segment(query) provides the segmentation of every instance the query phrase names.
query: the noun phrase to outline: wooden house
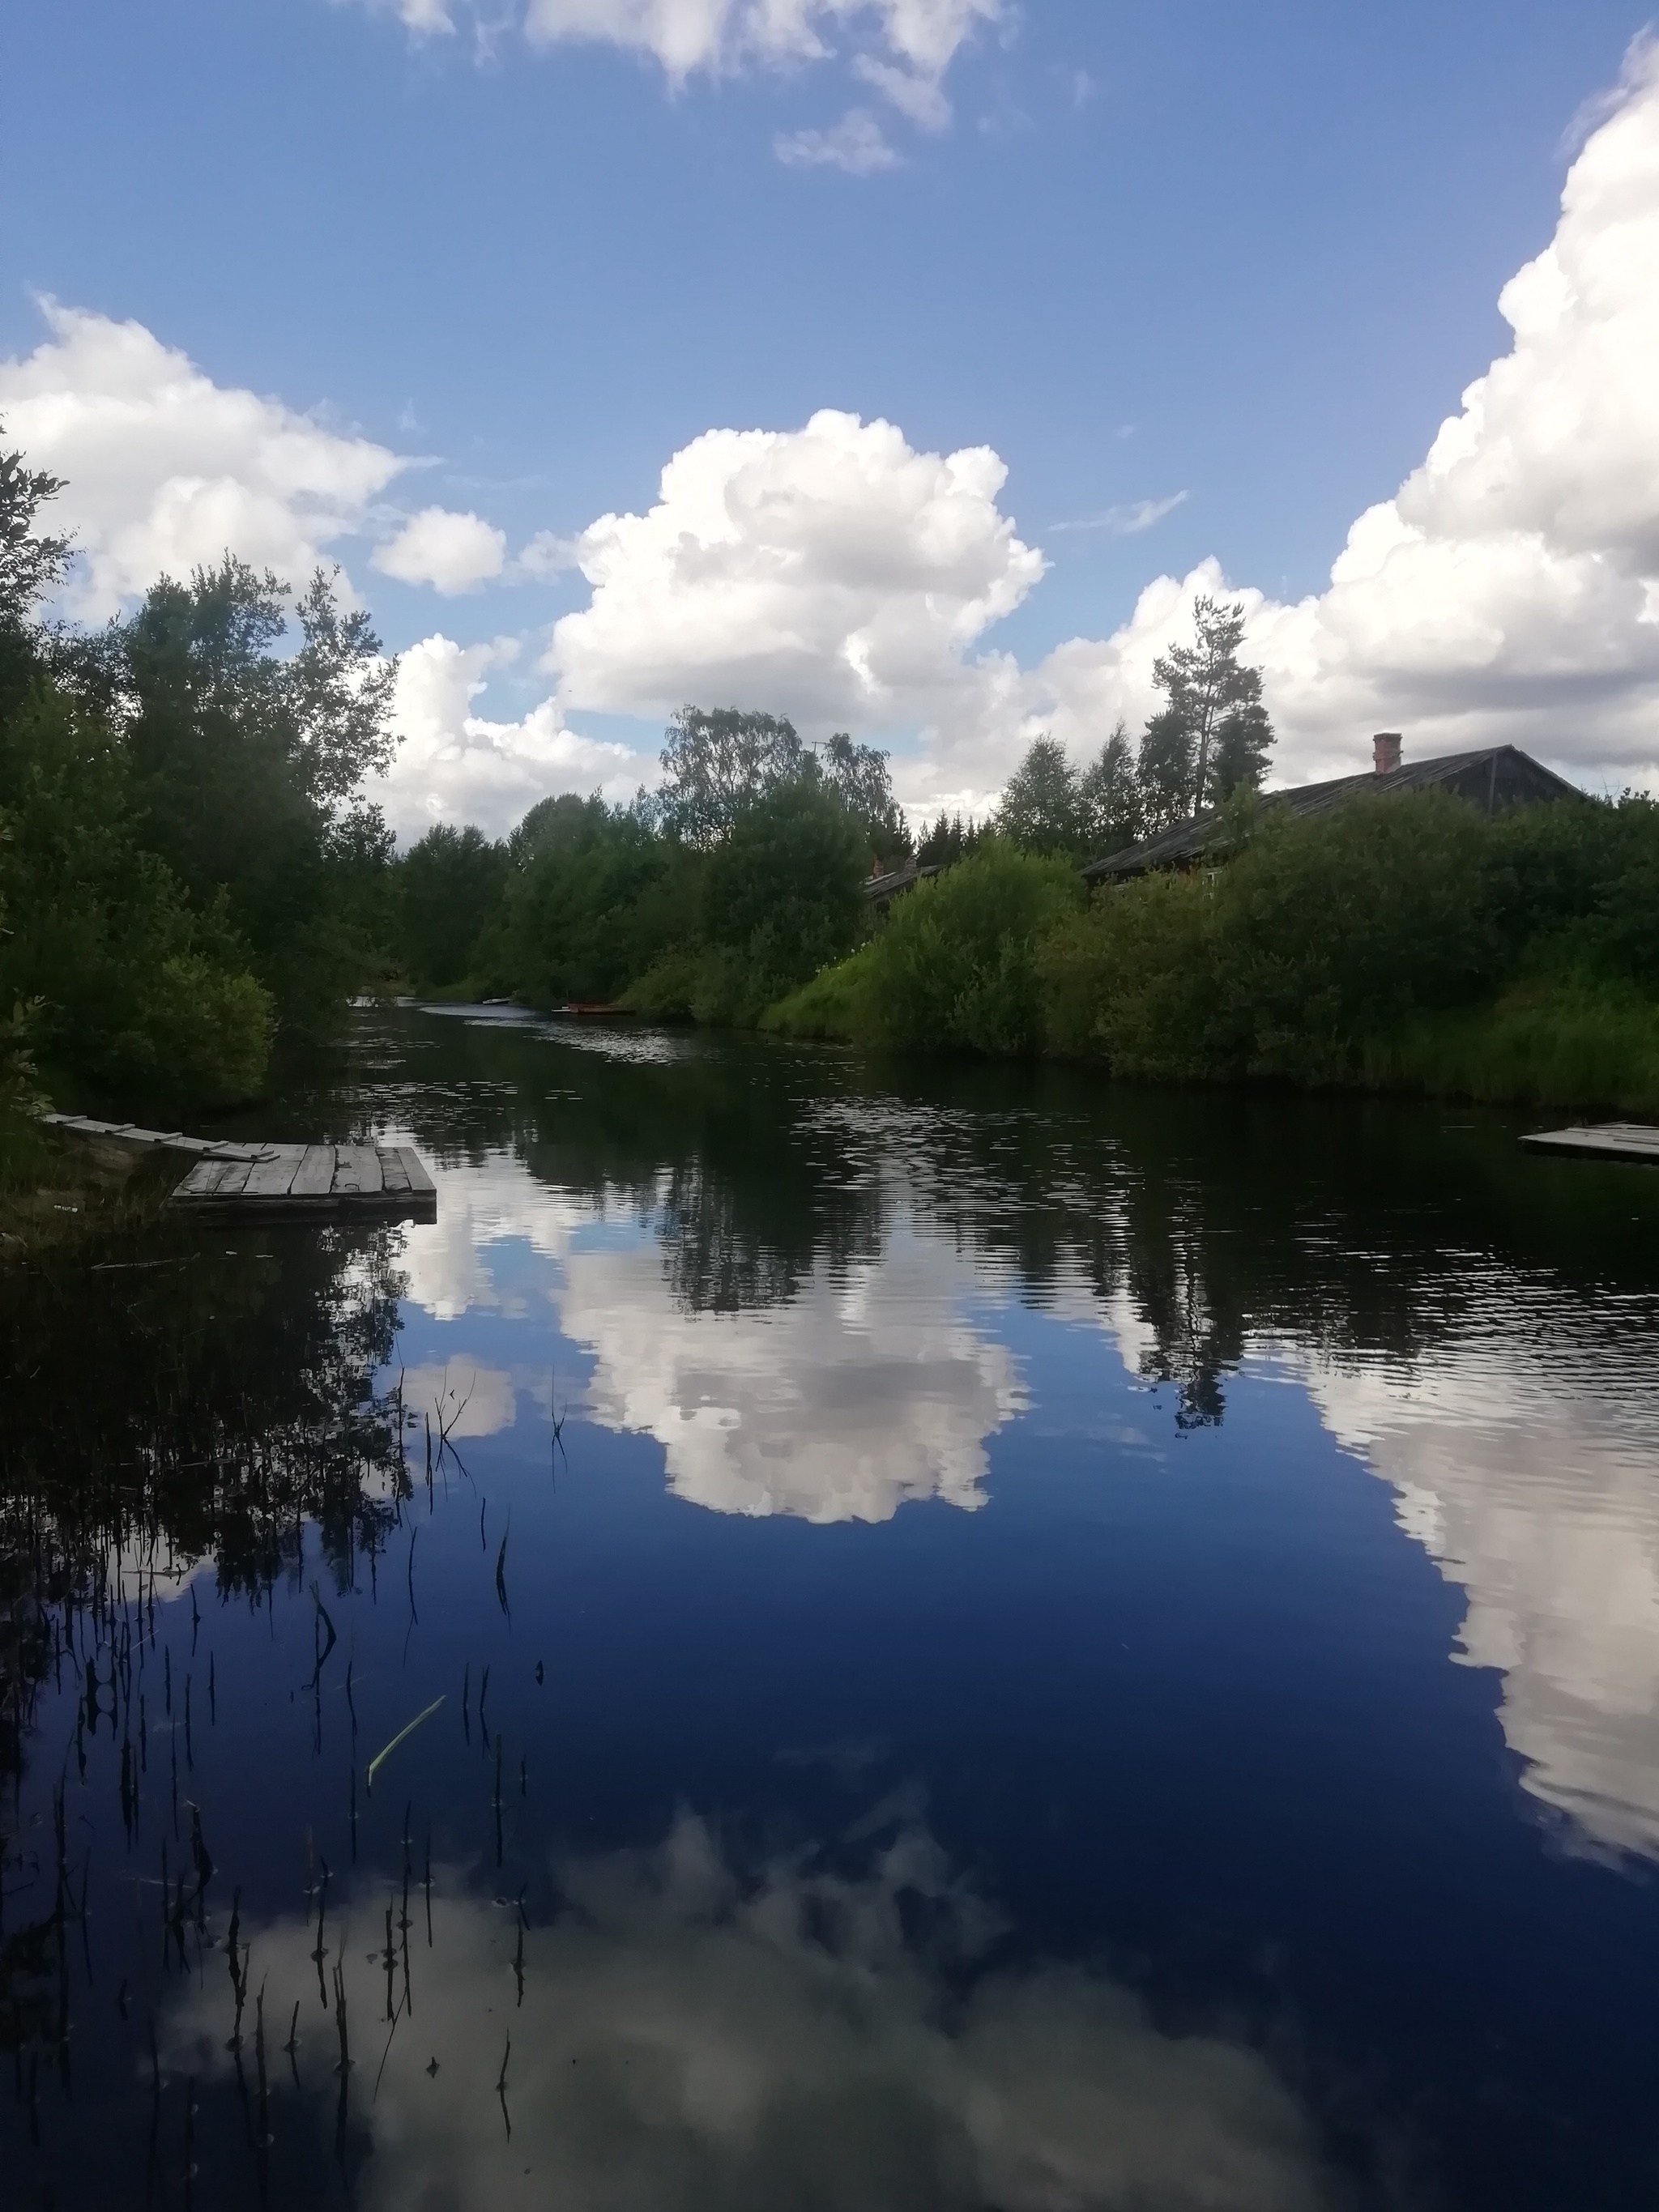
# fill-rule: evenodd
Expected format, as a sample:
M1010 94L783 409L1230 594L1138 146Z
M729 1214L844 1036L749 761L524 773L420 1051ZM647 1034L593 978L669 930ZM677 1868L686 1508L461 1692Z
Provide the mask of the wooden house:
M1408 763L1402 761L1400 734L1384 732L1375 738L1372 771L1261 794L1261 806L1301 818L1329 812L1361 792L1395 793L1434 789L1446 790L1492 815L1516 806L1583 797L1577 788L1513 745L1503 745ZM1091 883L1127 879L1155 870L1190 866L1206 858L1223 857L1228 836L1221 809L1216 809L1087 865L1081 872Z

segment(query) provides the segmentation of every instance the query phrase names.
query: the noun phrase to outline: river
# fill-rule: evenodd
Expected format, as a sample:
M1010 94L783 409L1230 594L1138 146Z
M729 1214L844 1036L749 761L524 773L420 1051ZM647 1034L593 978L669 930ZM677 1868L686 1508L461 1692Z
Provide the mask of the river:
M1513 1116L1395 1102L1115 1089L1079 1071L870 1065L837 1049L479 1010L365 1013L343 1073L259 1116L261 1134L413 1142L438 1183L435 1224L333 1230L168 1221L7 1282L10 1369L0 1494L6 1718L0 2150L7 2204L686 2212L1298 2212L1298 2208L1632 2208L1659 2182L1659 1174L1522 1154Z

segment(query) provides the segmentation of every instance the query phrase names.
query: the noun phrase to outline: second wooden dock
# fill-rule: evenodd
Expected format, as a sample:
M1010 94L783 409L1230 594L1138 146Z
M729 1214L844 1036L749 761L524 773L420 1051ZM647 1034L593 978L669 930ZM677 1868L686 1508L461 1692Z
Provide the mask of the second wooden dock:
M1532 1149L1578 1156L1659 1163L1659 1127L1624 1121L1593 1125L1582 1125L1522 1136L1521 1141Z

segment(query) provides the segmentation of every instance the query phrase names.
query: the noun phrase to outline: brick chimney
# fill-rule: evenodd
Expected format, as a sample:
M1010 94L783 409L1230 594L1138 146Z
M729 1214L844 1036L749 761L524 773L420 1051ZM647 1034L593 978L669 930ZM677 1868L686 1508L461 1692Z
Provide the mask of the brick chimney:
M1401 732L1376 732L1373 741L1375 773L1381 775L1396 769L1401 765L1402 742Z

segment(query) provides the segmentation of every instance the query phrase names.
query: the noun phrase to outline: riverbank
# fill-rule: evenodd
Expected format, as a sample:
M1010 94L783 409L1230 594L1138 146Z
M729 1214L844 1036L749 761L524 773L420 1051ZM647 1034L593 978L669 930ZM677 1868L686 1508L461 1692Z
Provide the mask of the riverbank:
M1284 1069L1187 1067L1176 1072L1111 1069L1119 1080L1244 1084L1297 1082L1298 1088L1358 1090L1501 1104L1618 1109L1628 1112L1659 1114L1659 1006L1633 991L1547 979L1522 984L1483 1005L1422 1013L1387 1034L1359 1040L1352 1063L1296 1078ZM871 1045L882 1042L870 1017L867 994L873 961L862 951L767 1011L760 1027L781 1036ZM1042 1045L1042 1057L1110 1066L1107 1054Z
M142 1225L159 1216L177 1179L178 1163L169 1156L145 1156L125 1146L59 1136L27 1115L0 1113L0 1268L24 1265L44 1255L59 1255L85 1242L105 1242L112 1233Z
M1659 817L1650 802L1542 810L1490 823L1469 807L1431 796L1349 805L1339 817L1303 823L1264 823L1239 856L1216 869L1151 876L1088 896L1066 865L993 846L915 890L861 948L766 1010L760 1025L781 1036L842 1039L873 1048L1073 1060L1100 1066L1119 1079L1365 1089L1540 1106L1659 1110Z

